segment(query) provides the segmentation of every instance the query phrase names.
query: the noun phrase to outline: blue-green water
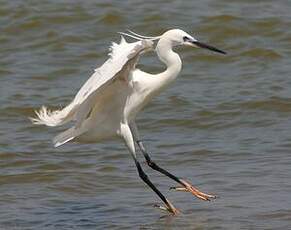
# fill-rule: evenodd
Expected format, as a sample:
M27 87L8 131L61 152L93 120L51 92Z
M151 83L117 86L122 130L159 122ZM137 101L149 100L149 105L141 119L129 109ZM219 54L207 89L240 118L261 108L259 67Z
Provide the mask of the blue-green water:
M291 223L291 186L290 173L291 157L290 153L291 141L291 80L290 75L291 25L290 4L289 0L275 1L234 1L222 0L192 1L113 1L109 2L70 0L32 1L2 0L0 6L0 199L0 229L230 229L288 229ZM129 153L121 141L91 144L68 144L58 149L52 148L51 139L64 128L51 129L32 125L27 118L43 104L54 107L67 104L96 67L107 59L107 48L111 42L120 40L116 32L128 29L147 35L158 35L170 28L182 28L199 40L207 42L229 52L226 57L202 50L188 48L178 49L183 59L183 69L177 81L150 104L138 118L141 133L156 162L178 175L189 180L203 191L216 194L221 198L211 202L203 202L186 193L179 193L167 190L176 183L149 169L143 162L144 168L153 181L183 213L176 217L166 216L151 206L160 200L139 178ZM141 60L141 69L151 72L162 71L162 66L153 52Z

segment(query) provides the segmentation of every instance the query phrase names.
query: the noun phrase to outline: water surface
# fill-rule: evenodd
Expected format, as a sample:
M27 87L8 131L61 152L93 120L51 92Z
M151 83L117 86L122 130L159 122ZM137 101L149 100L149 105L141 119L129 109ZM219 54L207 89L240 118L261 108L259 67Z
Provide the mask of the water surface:
M290 72L291 28L290 1L252 1L207 0L203 1L95 1L65 0L39 1L33 0L15 1L1 0L0 12L0 195L0 229L192 229L287 229L291 223L291 184L290 175L291 119L291 83ZM53 148L50 140L64 128L51 129L32 125L26 117L33 115L33 110L44 104L55 108L67 104L96 67L103 63L107 58L108 47L112 41L118 41L119 37L116 32L128 29L147 35L158 35L170 28L183 28L199 40L212 44L228 52L227 57L206 51L183 48L178 50L183 59L183 69L178 80L168 89L152 102L138 118L139 127L153 158L161 165L178 175L191 181L204 191L217 194L220 198L210 203L197 200L189 194L172 192L167 189L176 184L148 168L139 154L145 170L153 181L183 213L177 217L169 217L151 207L160 200L138 177L132 159L121 141L93 144L69 144L57 149ZM155 73L164 69L153 53L142 58L140 68Z

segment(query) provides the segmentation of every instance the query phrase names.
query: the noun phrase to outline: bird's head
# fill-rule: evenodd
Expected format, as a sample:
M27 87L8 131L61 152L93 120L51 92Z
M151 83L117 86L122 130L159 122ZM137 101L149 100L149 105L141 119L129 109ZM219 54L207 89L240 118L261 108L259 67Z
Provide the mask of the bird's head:
M167 31L160 36L153 37L151 36L144 36L136 33L132 31L128 30L129 33L119 32L121 34L138 40L142 40L145 39L153 41L155 40L159 40L157 47L160 45L161 46L168 46L172 47L179 46L189 46L198 48L202 48L206 49L223 54L226 54L226 52L215 47L199 41L184 31L180 29L172 29Z
M160 40L170 43L170 44L172 47L177 46L189 46L198 48L202 48L210 50L216 52L224 54L226 54L226 52L219 49L210 45L198 41L193 37L184 31L180 29L172 29L165 32L165 33L160 36Z

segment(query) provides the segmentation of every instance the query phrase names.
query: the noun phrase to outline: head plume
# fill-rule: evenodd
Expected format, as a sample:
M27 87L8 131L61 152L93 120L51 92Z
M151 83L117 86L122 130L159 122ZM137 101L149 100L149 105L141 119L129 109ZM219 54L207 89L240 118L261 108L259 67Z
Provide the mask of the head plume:
M161 36L155 36L157 37L149 36L144 36L136 33L130 30L126 30L130 33L120 32L118 32L119 34L127 36L133 38L137 40L143 40L145 39L153 41L161 38Z

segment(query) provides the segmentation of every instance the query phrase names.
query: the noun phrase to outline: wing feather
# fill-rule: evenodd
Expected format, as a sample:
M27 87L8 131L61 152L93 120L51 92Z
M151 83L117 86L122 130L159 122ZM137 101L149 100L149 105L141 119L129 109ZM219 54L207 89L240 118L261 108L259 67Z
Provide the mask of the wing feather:
M117 78L121 76L119 73L128 68L134 68L135 63L131 63L131 61L137 62L139 56L144 52L152 48L153 42L149 40L144 40L128 44L122 36L119 44L113 42L110 48L111 52L109 54L110 58L100 67L96 69L94 73L81 88L71 103L63 109L54 111L50 111L44 106L40 111L36 112L37 118L31 118L32 122L36 124L43 124L49 126L58 126L73 120L77 120L77 124L80 124L87 116L94 104L93 99L96 99L96 95L103 89Z

